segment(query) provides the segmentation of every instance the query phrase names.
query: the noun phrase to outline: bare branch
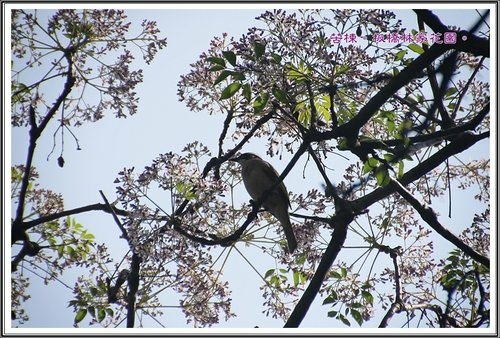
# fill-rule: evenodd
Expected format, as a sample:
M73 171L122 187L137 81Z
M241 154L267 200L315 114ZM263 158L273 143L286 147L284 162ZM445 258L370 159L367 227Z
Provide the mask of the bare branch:
M31 221L23 222L22 225L23 231L26 231L38 225L58 219L64 217L81 213L93 211L103 211L109 213L114 213L121 216L127 216L128 212L124 210L118 209L116 207L105 204L95 203L97 204L93 204L77 208L64 211L41 217Z
M473 259L487 267L490 267L490 259L477 252L444 227L438 220L436 215L432 208L424 206L407 190L404 187L400 182L391 178L390 184L420 215L424 221L428 223L436 232L456 246Z

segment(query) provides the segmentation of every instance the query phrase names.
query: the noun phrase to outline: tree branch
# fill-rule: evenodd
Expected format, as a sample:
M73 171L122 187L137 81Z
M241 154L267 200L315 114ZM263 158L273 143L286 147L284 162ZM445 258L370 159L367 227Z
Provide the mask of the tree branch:
M390 98L401 88L415 78L430 64L449 49L446 45L434 44L429 50L418 57L397 75L392 78L387 85L382 88L373 98L368 101L353 118L346 123L340 126L336 130L318 134L320 140L330 139L332 137L357 137L358 133L362 126L366 124L380 108Z
M490 111L490 102L488 102L474 117L462 125L456 126L446 129L439 130L430 134L423 134L415 136L409 138L408 144L415 145L424 144L436 144L443 140L447 140L451 141L461 133L475 130L488 114ZM405 140L401 139L390 139L388 140L363 140L355 144L354 148L357 153L367 154L376 149L379 149L394 153L396 155L403 156L397 150L405 145Z
M424 221L430 225L432 229L433 229L443 237L459 248L466 254L476 261L488 267L490 266L490 259L477 252L444 227L438 220L437 216L431 208L423 205L399 182L391 178L390 183L393 188L417 211Z
M424 161L403 175L399 182L404 185L406 185L418 179L444 162L448 158L467 149L479 141L489 137L489 131L477 135L470 132L466 132L459 135L448 144ZM366 209L371 205L395 192L395 188L390 185L386 185L377 189L370 193L352 202L352 209L356 212Z
M269 113L260 118L248 133L248 134L244 136L242 140L233 149L228 152L223 156L219 157L213 157L206 165L203 171L202 176L204 178L206 177L212 168L220 166L224 162L235 155L238 150L242 148L242 147L254 134L260 127L271 119L275 112L274 107Z
M209 239L194 235L184 230L174 216L160 231L160 233L165 231L170 225L173 225L173 229L181 234L194 241L204 245L218 245L227 246L239 239L248 226L256 217L261 207L267 198L271 196L270 192L274 190L284 179L295 165L298 160L307 149L309 142L304 141L299 148L296 153L273 186L263 193L261 199L252 202L252 211L247 216L247 218L243 225L230 235L223 238L219 238L214 235L207 235L213 239ZM178 211L180 208L173 214L176 216L182 215L183 211L179 213ZM187 199L183 202L189 201ZM185 206L181 209L184 210Z
M50 110L49 110L39 126L36 123L36 114L32 105L29 110L30 131L29 134L30 136L24 174L22 180L19 194L18 205L16 212L15 218L12 225L12 233L11 246L18 240L27 240L27 236L23 227L22 221L24 216L24 212L26 196L29 184L29 176L31 171L33 158L36 146L36 142L49 122L53 117L59 108L71 91L75 83L75 79L72 73L72 62L70 57L68 63L68 72L65 84L63 90Z
M379 325L379 328L387 327L389 322L393 315L400 312L405 308L401 295L401 277L397 260L401 250L401 247L391 248L385 245L381 245L375 242L373 242L374 247L390 256L393 262L394 270L395 296L395 300L389 309Z
M346 201L345 208L336 208L337 213L331 221L331 224L334 229L331 239L324 253L316 271L307 288L288 319L284 326L286 328L297 328L303 320L320 289L323 282L326 276L342 247L347 235L348 226L354 218L352 211Z
M141 257L136 253L133 253L132 258L131 266L131 270L128 279L129 292L127 298L127 328L133 328L135 323L135 308L136 296L139 286L140 278L139 274L140 270Z
M23 231L26 231L38 225L71 215L92 211L103 211L109 213L115 213L121 216L127 216L128 212L124 210L105 204L97 203L73 209L67 210L38 218L34 220L26 222L22 222Z
M449 45L459 51L470 53L476 56L483 56L490 57L490 43L489 39L479 38L473 34L477 29L484 18L482 18L468 31L463 31L457 32L457 43L454 45ZM442 23L438 17L429 10L414 9L420 21L421 20L435 32L438 33L443 33L449 31L448 27Z
M114 209L108 201L101 189L99 192L105 203L105 204L109 211L112 215L115 222L118 226L122 233L122 237L126 240L130 247L132 251L134 251L127 232L123 225L118 218L117 214ZM125 216L129 214L125 212Z

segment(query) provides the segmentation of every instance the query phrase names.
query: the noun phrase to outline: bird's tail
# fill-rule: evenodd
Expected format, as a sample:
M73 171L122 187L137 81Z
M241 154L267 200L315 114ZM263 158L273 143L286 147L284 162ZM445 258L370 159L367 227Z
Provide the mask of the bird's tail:
M287 240L289 251L291 253L293 253L297 246L297 241L295 236L293 230L288 213L287 211L285 215L277 215L277 217L281 224Z

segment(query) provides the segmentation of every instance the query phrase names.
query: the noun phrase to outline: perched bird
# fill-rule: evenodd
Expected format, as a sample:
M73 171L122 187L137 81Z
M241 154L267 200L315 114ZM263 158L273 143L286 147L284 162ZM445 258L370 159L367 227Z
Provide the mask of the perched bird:
M258 201L264 193L273 187L278 181L279 175L271 165L253 153L245 153L230 160L238 163L242 166L241 174L246 190L254 201ZM287 189L282 181L270 194L263 202L263 207L277 218L283 228L288 244L289 252L293 253L297 246L297 242L291 225L288 210L290 204Z

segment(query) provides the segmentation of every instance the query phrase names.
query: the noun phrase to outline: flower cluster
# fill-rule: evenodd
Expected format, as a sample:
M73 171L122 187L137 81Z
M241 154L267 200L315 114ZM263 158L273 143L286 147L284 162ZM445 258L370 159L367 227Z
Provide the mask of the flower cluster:
M166 40L158 37L159 31L155 22L145 20L142 24L142 32L132 38L128 36L131 23L126 21L126 16L123 10L75 10L63 9L47 19L46 29L42 28L45 19L37 12L17 10L12 13L12 51L15 58L13 69L13 104L12 125L18 126L27 124L30 106L38 110L40 119L44 118L43 110L58 94L53 97L43 97L40 93L52 93L47 88L54 88L58 79L74 79L75 86L65 97L65 114L63 118L66 124L79 125L85 122L94 122L101 119L108 110L112 111L116 117L124 117L136 113L138 99L134 88L143 80L142 69L134 70L130 69L135 58L126 46L132 45L138 47L142 53L144 61L149 64L159 50L166 46ZM45 63L51 63L52 67L43 78L34 81L25 70L41 66ZM61 91L65 89L64 82L60 82Z

